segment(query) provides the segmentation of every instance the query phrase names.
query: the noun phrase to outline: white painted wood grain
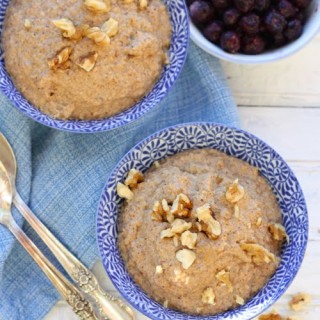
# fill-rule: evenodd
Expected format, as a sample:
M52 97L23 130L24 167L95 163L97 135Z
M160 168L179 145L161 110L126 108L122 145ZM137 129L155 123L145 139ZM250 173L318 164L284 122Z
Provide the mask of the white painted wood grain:
M243 126L247 130L257 135L272 146L286 159L299 180L305 195L308 206L310 223L310 237L306 254L303 265L295 279L285 294L270 310L276 309L285 315L296 315L302 320L320 320L320 314L320 207L320 108L287 108L275 107L271 108L253 107L240 107L239 110ZM312 304L304 311L297 313L290 312L287 306L288 301L296 292L306 292L312 295ZM59 302L47 316L44 320L77 320L68 306L64 302ZM106 289L119 296L106 275L101 264L97 263L93 270L101 281L102 286ZM146 317L139 315L137 320L146 320Z
M262 65L239 65L226 62L222 62L225 71L236 100L239 105L278 106L303 106L320 107L320 92L319 88L320 82L320 34L304 48L294 55L279 61Z

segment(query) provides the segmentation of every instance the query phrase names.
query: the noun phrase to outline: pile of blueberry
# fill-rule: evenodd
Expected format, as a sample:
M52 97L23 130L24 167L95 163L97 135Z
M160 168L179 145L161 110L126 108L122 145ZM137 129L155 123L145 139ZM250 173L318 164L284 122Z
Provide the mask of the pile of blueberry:
M298 38L302 34L303 26L305 19L305 11L312 0L186 0L189 8L190 16L193 22L201 31L206 38L213 43L218 45L224 50L231 53L258 54L270 49L276 48L284 45Z

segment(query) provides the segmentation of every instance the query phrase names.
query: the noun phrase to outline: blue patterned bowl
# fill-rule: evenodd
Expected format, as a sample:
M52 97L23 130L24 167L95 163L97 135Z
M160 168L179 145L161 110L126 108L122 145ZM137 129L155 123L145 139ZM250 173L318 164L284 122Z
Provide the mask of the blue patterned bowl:
M210 123L192 123L171 127L158 132L145 139L129 151L122 159L110 175L101 197L97 217L97 238L100 255L105 269L116 288L120 291L124 298L138 310L152 319L170 319L174 320L185 319L201 319L220 320L224 319L241 320L247 320L253 318L270 306L285 292L295 276L302 262L307 244L308 232L308 218L306 205L303 194L297 179L283 159L270 147L258 138L244 131L237 129ZM256 166L272 187L282 211L283 223L290 238L290 243L283 245L282 249L280 266L264 288L259 291L255 296L242 306L218 315L204 317L188 315L172 310L167 309L147 296L134 282L126 270L117 245L117 223L121 202L116 192L116 183L124 180L130 168L136 168L142 171L146 171L154 161L170 156L184 150L197 148L213 148L245 161L251 165Z
M104 119L87 121L63 120L55 119L43 113L25 99L15 87L5 68L2 48L0 48L0 87L4 93L20 111L34 120L40 123L53 128L66 131L90 133L111 130L129 123L139 118L156 106L166 95L180 74L186 58L189 40L189 28L187 8L184 0L163 0L169 10L172 28L172 36L170 50L169 49L170 64L165 67L159 79L150 92L141 100L129 109L114 116ZM5 13L10 0L2 0L0 3L0 36L1 38Z

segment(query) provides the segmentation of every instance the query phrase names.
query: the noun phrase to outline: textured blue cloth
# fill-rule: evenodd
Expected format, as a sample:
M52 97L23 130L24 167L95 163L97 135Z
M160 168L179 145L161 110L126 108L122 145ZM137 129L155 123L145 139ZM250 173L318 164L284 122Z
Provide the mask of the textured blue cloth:
M47 128L30 120L14 108L4 96L0 93L0 130L8 139L12 145L17 158L18 167L17 190L35 213L68 248L90 268L97 259L97 248L95 240L95 216L100 194L109 173L124 154L141 139L160 129L174 124L193 121L212 121L237 126L238 120L236 109L223 75L219 62L191 44L187 61L181 76L167 97L149 113L138 120L124 127L106 133L86 134L66 133ZM25 320L42 319L59 298L59 295L37 266L7 230L0 225L0 320ZM15 218L29 236L49 258L55 261L49 251L19 214L13 209Z

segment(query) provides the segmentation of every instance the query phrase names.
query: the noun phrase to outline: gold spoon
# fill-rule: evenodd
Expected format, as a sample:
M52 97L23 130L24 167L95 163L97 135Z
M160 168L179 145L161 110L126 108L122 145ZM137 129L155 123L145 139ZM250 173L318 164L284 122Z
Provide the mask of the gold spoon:
M132 309L121 300L103 291L93 273L88 269L72 254L64 247L33 213L29 207L25 203L19 195L15 188L16 167L17 169L16 160L12 149L6 138L0 132L0 161L2 161L8 174L13 190L13 203L28 222L52 252L73 280L79 290L83 293L85 297L93 303L95 311L99 319L124 320L131 320L135 319L135 315Z

